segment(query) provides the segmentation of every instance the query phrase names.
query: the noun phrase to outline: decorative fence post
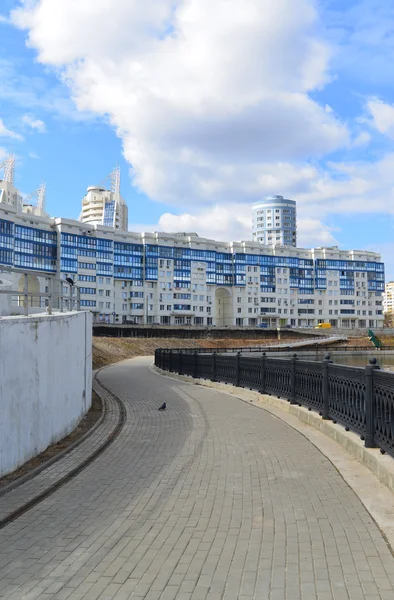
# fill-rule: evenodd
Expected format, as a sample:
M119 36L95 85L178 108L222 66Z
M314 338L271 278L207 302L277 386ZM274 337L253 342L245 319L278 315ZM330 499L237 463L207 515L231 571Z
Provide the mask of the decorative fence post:
M182 374L182 362L183 354L181 349L179 352L179 363L178 372L181 376Z
M196 351L194 351L193 356L193 378L197 378L197 368L198 352Z
M264 394L265 393L265 389L266 369L266 354L267 353L263 352L260 361L260 388L259 392L260 394Z
M236 367L235 386L238 387L239 387L240 381L240 361L241 353L239 352L237 352L236 357Z
M216 361L217 355L215 351L214 351L212 355L212 374L211 381L214 382L216 381Z
M296 404L296 369L297 355L295 354L294 353L291 359L291 387L290 400L290 404Z
M323 420L329 420L329 364L332 364L333 362L330 357L330 353L327 353L322 363L323 380L322 381L322 391L323 403L322 416L321 414Z
M365 376L366 380L365 395L365 407L366 425L365 448L372 448L377 446L374 442L375 424L375 413L374 386L373 379L374 371L380 369L380 366L376 364L377 362L376 358L368 359L370 364L365 367Z
M168 368L169 372L172 372L172 365L173 361L172 350L169 350L169 355Z

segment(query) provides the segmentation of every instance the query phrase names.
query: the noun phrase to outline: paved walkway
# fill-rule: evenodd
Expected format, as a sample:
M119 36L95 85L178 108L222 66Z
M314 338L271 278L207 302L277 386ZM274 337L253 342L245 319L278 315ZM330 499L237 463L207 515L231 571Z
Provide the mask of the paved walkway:
M218 392L164 378L149 371L147 359L137 359L102 370L101 381L127 405L128 420L119 437L95 462L46 500L0 531L0 598L10 600L135 600L253 600L394 600L394 560L378 528L356 496L329 461L301 435L265 411ZM164 400L169 407L165 413L156 410Z

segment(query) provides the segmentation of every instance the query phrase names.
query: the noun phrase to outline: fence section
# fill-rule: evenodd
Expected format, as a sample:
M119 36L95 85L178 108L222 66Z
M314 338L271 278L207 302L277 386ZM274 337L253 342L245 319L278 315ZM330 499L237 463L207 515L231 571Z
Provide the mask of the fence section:
M166 350L158 349L155 353L155 363L159 368L198 378L209 379L278 396L316 411L325 419L331 419L360 435L365 441L366 447L379 447L382 452L387 452L394 456L394 374L381 371L374 357L364 369L333 364L328 353L322 362L304 361L298 359L296 354L291 358L279 358L269 357L264 353L259 356L244 356L239 352L233 355L213 352L198 352Z

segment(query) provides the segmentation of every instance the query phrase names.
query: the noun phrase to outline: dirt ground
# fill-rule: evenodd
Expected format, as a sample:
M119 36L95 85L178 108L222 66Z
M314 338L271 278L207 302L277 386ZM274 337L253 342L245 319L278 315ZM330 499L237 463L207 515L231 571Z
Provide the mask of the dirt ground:
M373 347L372 343L367 336L363 337L349 338L347 342L339 345L341 346L362 347L368 349ZM384 346L394 346L394 336L389 336L384 334L378 333L377 336L382 342Z
M215 348L236 348L252 346L258 346L257 339L190 339L168 338L125 338L93 337L93 368L97 369L115 362L134 357L153 355L156 348L198 348L202 347ZM276 338L270 339L265 338L261 341L261 345L273 345L281 342Z
M141 356L153 355L156 348L197 348L201 347L216 348L235 348L253 346L274 345L286 341L283 339L279 341L276 337L271 339L265 338L260 343L255 339L190 339L168 338L125 338L93 337L93 368L97 369L115 362L134 357ZM367 349L374 347L367 336L363 337L349 338L347 342L338 345L341 346L361 346ZM385 346L394 346L394 337L381 334L379 336Z

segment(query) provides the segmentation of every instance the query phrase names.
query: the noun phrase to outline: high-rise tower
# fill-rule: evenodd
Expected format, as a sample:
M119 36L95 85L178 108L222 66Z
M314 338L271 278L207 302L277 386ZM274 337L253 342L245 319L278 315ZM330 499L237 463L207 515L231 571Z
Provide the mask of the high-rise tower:
M266 245L279 245L292 246L296 247L297 241L296 212L296 202L285 198L279 195L266 197L267 198L253 205L252 209L253 219L253 240Z
M115 228L124 231L128 231L128 209L125 201L120 194L120 169L117 165L110 175L111 185L111 190L106 189L101 185L88 187L87 192L82 201L82 210L78 221L88 224L97 224Z

